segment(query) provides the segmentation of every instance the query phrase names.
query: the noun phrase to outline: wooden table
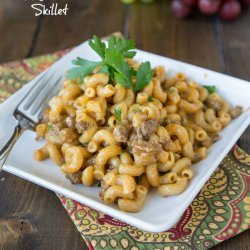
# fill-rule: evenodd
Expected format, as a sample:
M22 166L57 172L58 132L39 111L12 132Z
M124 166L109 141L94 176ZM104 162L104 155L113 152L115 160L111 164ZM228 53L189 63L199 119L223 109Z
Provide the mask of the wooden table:
M129 6L122 5L119 0L67 0L70 10L67 16L44 16L34 17L34 11L30 8L31 1L1 0L0 7L0 62L4 62L52 52L74 46L89 38L94 34L103 36L119 30L127 36L136 40L138 48L146 50L245 79L250 80L250 9L243 14L237 21L230 23L223 23L216 17L207 18L198 14L187 20L177 20L172 16L169 6L169 1L158 1L152 4L137 4ZM36 185L6 173L2 172L0 177L5 179L0 185L0 249L86 249L86 245L54 193ZM213 248L216 249L249 249L250 243L249 232L245 232ZM239 139L239 145L250 154L250 128ZM54 1L45 0L47 4ZM58 1L62 6L64 1Z

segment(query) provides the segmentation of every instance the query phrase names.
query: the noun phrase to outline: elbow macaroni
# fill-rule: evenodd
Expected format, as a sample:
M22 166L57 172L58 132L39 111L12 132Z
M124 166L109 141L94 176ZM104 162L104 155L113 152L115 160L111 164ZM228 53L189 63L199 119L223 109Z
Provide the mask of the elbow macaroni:
M142 209L147 195L151 188L156 188L161 196L177 195L185 191L194 174L191 164L206 158L207 150L215 141L219 131L231 121L230 110L230 105L217 93L210 94L207 89L190 80L182 73L177 73L172 79L167 79L164 68L160 66L155 68L153 77L149 83L141 92L134 93L132 89L126 89L121 84L113 82L106 73L98 73L98 67L89 75L84 78L83 82L80 86L74 81L65 80L63 87L59 94L51 99L44 114L44 120L36 127L37 139L45 138L47 144L34 152L34 158L39 161L49 158L60 167L64 173L76 173L80 171L82 175L82 185L91 186L101 180L101 197L105 203L117 203L120 209L127 212L137 212ZM139 63L131 59L125 59L134 70L138 70Z

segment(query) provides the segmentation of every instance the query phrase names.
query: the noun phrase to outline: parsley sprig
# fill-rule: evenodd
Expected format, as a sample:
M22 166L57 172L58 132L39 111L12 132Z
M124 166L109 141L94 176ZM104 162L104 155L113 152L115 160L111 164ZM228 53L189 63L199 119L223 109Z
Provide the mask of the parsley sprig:
M151 96L148 97L148 102L153 102L153 97Z
M101 64L101 62L94 62L78 57L74 61L73 59L72 64L77 66L70 69L67 73L67 78L70 80L77 80L78 83L81 84L86 76L92 73L95 68Z
M135 92L137 92L144 88L150 81L152 78L152 73L151 66L149 62L144 62L146 63L141 63L138 70L136 78L136 81Z
M120 107L117 107L114 109L115 113L116 120L117 120L119 124L121 124L121 120L122 116L121 118L122 112Z
M77 59L72 62L74 67L70 69L67 73L67 78L70 80L76 80L78 84L82 84L84 79L87 75L92 74L94 70L99 66L99 72L105 73L110 76L110 82L114 81L122 85L123 87L132 89L136 93L142 89L151 81L152 77L152 72L151 67L149 62L147 62L140 64L138 71L134 70L126 61L125 58L133 58L137 52L134 51L135 47L135 43L133 40L112 36L109 39L107 44L102 41L98 36L94 36L92 40L89 40L89 46L100 56L101 60L96 62L91 61L77 57ZM133 84L132 77L136 77L136 82L134 86Z
M216 91L216 86L210 85L203 85L203 87L207 89L209 94L215 93Z
M47 131L50 131L52 128L53 127L52 124L48 124L47 127Z

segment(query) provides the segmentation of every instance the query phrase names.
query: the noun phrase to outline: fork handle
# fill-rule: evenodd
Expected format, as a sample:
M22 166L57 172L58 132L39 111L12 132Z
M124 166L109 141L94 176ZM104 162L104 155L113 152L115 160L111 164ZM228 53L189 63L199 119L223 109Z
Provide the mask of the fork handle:
M13 147L19 138L23 133L26 129L27 128L23 128L19 123L15 128L12 135L4 147L1 149L0 154L0 173Z

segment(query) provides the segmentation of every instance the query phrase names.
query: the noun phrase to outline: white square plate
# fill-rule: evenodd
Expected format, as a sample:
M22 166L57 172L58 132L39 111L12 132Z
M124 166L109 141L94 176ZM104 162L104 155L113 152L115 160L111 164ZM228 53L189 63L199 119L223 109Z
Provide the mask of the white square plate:
M75 200L146 231L155 232L161 232L170 228L175 224L209 178L213 172L246 128L250 122L250 86L249 82L238 79L188 64L146 52L138 50L136 58L141 61L150 61L152 66L163 65L166 69L168 75L172 75L177 72L183 72L191 79L199 83L209 85L215 85L219 93L229 101L233 105L241 105L246 111L239 117L231 122L221 133L221 138L209 151L208 157L204 160L192 166L195 174L186 191L177 196L162 198L154 192L150 192L143 209L137 213L128 213L120 211L115 205L111 206L104 204L98 195L99 191L99 187L85 187L81 185L73 185L64 177L59 168L49 160L41 162L37 162L33 160L33 152L45 143L34 141L35 134L32 132L25 132L15 146L4 168L4 170L71 198ZM34 80L16 93L6 101L0 105L0 142L3 143L7 140L7 136L12 132L14 125L11 115L20 98L24 95L34 82ZM78 56L92 60L98 60L98 58L85 42L76 48L52 66L56 74L64 72L71 67L71 61Z

